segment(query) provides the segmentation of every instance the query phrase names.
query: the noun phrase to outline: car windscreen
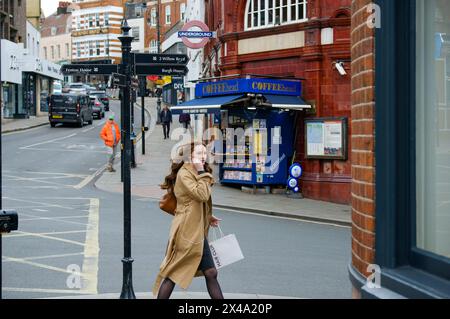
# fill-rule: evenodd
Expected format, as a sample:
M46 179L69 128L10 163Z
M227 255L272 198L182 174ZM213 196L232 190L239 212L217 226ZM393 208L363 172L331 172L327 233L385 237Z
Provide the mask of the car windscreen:
M57 104L61 105L62 104L67 105L71 105L76 103L77 102L77 98L73 96L54 95L52 95L51 98L51 103L57 105Z

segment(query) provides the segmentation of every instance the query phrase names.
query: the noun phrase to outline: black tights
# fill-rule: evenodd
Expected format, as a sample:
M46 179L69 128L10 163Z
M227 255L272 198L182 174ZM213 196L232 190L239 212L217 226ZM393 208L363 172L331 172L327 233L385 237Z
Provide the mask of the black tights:
M206 285L211 299L224 299L220 286L217 280L218 271L214 268L212 268L205 271L204 272L205 277L206 281ZM169 299L172 293L175 286L174 282L168 278L165 278L160 287L158 294L157 299Z

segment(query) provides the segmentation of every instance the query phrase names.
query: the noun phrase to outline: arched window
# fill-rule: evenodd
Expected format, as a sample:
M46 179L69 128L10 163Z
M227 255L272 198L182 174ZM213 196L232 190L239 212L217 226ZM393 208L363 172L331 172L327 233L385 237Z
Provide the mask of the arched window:
M250 30L271 27L286 24L302 22L307 20L306 14L307 10L307 0L247 0L245 15L245 30Z

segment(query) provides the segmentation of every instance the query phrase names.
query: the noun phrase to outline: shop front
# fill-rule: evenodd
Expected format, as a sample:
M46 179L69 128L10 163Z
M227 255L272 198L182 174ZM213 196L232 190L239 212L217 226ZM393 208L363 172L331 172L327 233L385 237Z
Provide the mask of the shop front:
M174 114L189 113L193 119L193 137L196 141L200 139L209 143L215 162L219 164L219 177L222 184L259 187L270 186L285 186L288 176L288 170L295 157L295 124L300 112L311 107L301 99L301 85L300 81L267 79L261 78L247 78L213 82L197 83L196 88L196 99L178 105L171 108Z
M40 116L45 115L48 110L48 98L52 90L52 84L54 80L63 80L63 76L60 71L61 66L57 64L31 56L25 56L25 63L23 69L24 73L23 74L23 113L27 116Z
M19 61L23 53L23 47L15 43L2 39L0 41L1 63L1 76L0 93L3 118L14 118L20 113L22 105L22 73L19 66Z

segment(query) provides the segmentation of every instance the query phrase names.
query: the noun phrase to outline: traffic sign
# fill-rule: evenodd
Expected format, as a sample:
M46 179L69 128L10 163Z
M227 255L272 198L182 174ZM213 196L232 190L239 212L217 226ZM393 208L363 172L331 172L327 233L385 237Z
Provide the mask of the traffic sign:
M178 64L185 65L188 63L189 59L187 55L179 54L156 54L140 53L136 53L134 54L135 60L135 64L145 64L149 63L151 64L155 63L160 64Z
M98 75L111 75L118 72L118 65L114 64L66 64L61 67L61 72L65 75L83 74Z
M144 64L136 64L135 67L135 74L138 75L163 75L161 76L168 75L185 75L188 71L187 67L182 65L158 65L152 64L154 65Z
M117 73L113 73L113 84L117 86L126 86L126 77L123 75Z

